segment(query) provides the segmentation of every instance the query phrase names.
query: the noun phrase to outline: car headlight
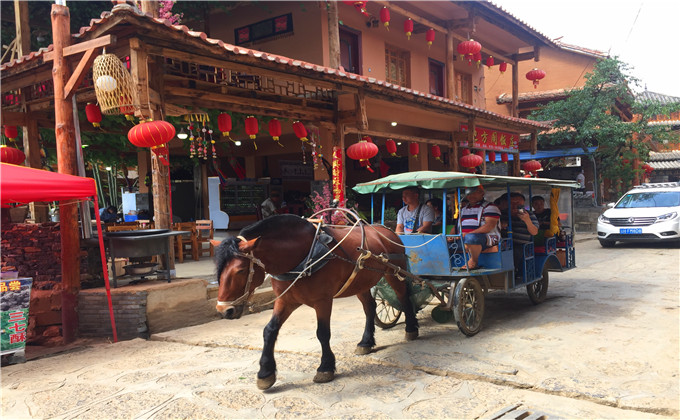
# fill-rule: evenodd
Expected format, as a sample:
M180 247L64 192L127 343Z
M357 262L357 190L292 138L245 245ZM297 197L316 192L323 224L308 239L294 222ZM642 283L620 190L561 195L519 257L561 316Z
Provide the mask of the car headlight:
M598 221L603 222L601 223L606 223L610 224L611 223L608 217L604 216L605 215L601 215L598 217Z
M673 212L658 216L656 222L662 222L674 219L675 218L679 215L678 214L677 212Z

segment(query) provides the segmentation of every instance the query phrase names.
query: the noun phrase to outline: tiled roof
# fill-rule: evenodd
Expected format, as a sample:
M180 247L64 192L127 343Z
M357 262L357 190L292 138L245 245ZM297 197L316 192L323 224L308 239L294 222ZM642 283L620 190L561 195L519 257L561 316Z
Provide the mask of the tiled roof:
M371 77L367 77L339 70L278 55L241 47L226 43L218 39L209 38L206 33L192 30L183 25L174 25L168 20L153 17L128 4L118 4L109 12L102 12L100 19L92 19L89 26L80 28L78 33L71 36L76 39L81 38L115 16L126 15L148 20L157 24L160 30L173 30L184 34L189 37L199 39L205 43L225 52L237 55L247 55L268 62L274 62L306 70L333 75L342 78L384 87L409 94L473 111L504 120L516 122L540 128L546 128L542 123L534 121L502 115L464 103L397 85ZM0 66L1 71L35 59L44 53L39 52L30 54ZM48 50L52 49L51 44Z
M661 104L666 105L676 103L680 103L680 97L677 97L666 95L645 90L645 91L640 93L636 95L636 101L644 103L645 102L652 102Z
M648 164L655 170L674 169L680 169L680 150L673 150L675 151L657 152L650 152L648 160Z
M596 58L604 58L608 57L608 54L600 51L565 43L558 38L553 41L562 49Z
M548 44L558 45L552 40L547 36L537 30L528 24L524 21L518 18L499 5L491 1L487 0L479 1L479 4L487 4L500 11L504 14L511 20L514 20L517 25L525 27L529 32L533 32L534 36L541 38Z
M558 89L554 90L531 92L518 93L518 102L524 102L540 100L551 100L562 99L566 98L568 94L571 89ZM512 96L506 93L502 93L496 100L497 104L512 103Z

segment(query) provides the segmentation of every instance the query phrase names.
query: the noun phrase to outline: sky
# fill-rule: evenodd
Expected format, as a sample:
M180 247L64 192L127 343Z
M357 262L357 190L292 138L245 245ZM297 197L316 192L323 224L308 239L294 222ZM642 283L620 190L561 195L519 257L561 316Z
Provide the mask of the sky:
M635 92L643 91L646 85L647 90L666 95L680 97L680 44L678 44L680 24L680 0L558 0L493 0L491 1L549 38L554 39L560 37L562 42L604 52L617 57L632 67L628 73L640 80L640 86L631 86Z

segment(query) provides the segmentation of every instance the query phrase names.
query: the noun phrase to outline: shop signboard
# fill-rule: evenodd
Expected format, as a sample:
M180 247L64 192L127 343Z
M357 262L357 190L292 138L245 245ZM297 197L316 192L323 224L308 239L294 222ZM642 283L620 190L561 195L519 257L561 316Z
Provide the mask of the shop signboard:
M0 325L1 329L0 340L0 354L4 355L17 352L25 348L28 325L28 318L32 278L20 278L8 279L4 278L0 280Z
M519 135L517 134L479 127L475 127L475 132L473 140L473 145L469 145L467 141L461 141L459 144L460 147L469 147L477 149L481 149L495 151L513 153L517 153L519 149ZM467 124L461 124L459 129L463 132L465 132L469 129Z

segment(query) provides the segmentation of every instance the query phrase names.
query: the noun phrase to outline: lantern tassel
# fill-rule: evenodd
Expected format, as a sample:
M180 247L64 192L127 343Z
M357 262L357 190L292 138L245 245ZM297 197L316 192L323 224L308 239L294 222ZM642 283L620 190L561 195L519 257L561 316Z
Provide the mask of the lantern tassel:
M257 151L258 150L256 142L255 141L253 142L255 151Z

